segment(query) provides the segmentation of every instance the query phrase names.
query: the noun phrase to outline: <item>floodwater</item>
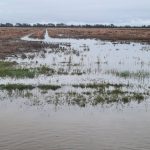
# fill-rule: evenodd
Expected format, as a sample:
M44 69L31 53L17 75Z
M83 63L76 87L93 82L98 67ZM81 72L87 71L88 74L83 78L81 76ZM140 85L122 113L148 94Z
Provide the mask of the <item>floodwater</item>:
M33 53L26 53L24 58L21 54L16 57L13 56L6 59L8 61L14 61L18 62L20 66L29 68L38 67L44 65L53 69L57 72L51 76L43 75L38 76L33 79L19 79L6 77L0 79L0 84L14 83L23 84L31 84L35 85L42 84L48 84L59 85L62 87L56 91L50 90L46 91L41 89L37 89L20 91L12 91L0 90L0 150L75 150L130 150L150 150L150 118L149 120L150 112L150 98L149 94L150 80L150 45L145 43L123 42L117 42L103 41L92 39L72 39L50 38L46 31L45 39L41 41L43 42L59 44L59 48L51 49L46 49ZM115 84L129 85L131 86L124 86L122 90L130 94L134 92L144 94L144 100L118 101L105 102L95 101L95 97L98 94L95 88L83 88L74 86L72 85L84 84L111 83L111 87L106 90L113 90ZM27 36L22 38L22 40L32 41L40 41L37 39L32 39Z

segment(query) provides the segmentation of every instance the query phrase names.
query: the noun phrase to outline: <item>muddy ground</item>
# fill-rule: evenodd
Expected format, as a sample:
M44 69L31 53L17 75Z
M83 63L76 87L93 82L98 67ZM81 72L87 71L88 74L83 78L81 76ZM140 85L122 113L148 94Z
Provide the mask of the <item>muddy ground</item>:
M48 28L48 32L50 37L59 38L92 38L104 40L118 41L116 40L127 41L150 42L150 29L106 29L108 28L102 29L95 29L89 28L91 29L79 28ZM0 28L0 58L4 58L11 55L18 53L33 51L38 51L42 49L43 48L49 47L53 47L55 45L47 44L42 42L26 41L22 41L20 38L26 35L30 35L33 38L43 39L45 34L45 29L43 28Z

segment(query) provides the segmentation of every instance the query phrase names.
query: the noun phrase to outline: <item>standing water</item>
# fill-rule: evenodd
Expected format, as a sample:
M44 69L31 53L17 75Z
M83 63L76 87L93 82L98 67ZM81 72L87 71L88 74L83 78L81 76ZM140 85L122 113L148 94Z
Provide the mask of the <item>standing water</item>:
M0 127L0 149L5 150L77 150L105 150L129 149L142 150L150 149L150 118L149 120L150 111L149 107L150 101L150 59L150 47L147 43L121 42L114 42L91 39L71 39L53 38L49 37L46 31L45 40L33 39L28 36L22 38L22 40L31 41L38 41L58 45L54 48L49 48L36 52L21 54L7 58L6 61L12 62L16 61L19 67L29 69L45 68L44 73L36 75L32 78L27 77L23 78L1 77L0 82L1 87L0 94L0 118L1 122ZM22 85L22 89L14 88L15 84ZM14 85L11 90L9 85Z

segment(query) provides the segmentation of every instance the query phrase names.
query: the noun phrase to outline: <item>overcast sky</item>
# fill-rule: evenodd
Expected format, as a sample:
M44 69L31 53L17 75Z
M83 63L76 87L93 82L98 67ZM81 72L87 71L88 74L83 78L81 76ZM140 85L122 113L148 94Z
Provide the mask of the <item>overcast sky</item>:
M51 22L56 23L60 22L69 23L105 23L121 24L140 25L146 24L146 25L150 24L150 0L0 0L0 22L10 22L14 23L19 22L24 23L22 22L29 23L34 23L38 22L43 23Z

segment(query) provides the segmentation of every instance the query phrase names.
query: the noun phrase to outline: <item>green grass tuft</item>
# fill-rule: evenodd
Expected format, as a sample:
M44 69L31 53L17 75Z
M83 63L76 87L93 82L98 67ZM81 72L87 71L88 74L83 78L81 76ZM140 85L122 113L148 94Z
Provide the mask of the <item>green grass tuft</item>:
M39 85L38 88L44 90L54 90L54 91L60 88L61 88L61 86L55 85Z
M37 74L37 76L42 74L47 75L51 75L55 73L55 70L52 69L45 66L40 67L36 68L17 68L17 67L16 63L12 62L8 62L0 61L0 77L4 77L19 78L34 78Z
M35 88L33 85L29 85L19 84L9 84L3 85L5 84L1 85L0 84L0 89L3 90L31 90Z

